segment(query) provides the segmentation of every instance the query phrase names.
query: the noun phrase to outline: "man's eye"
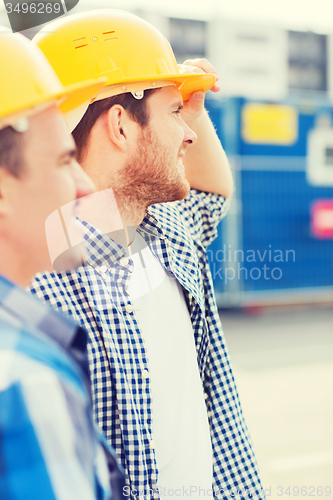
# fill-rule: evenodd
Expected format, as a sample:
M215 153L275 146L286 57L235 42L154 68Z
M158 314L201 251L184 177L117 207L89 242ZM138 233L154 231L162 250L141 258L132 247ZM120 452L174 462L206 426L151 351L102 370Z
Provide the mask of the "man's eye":
M68 158L68 159L63 160L62 165L65 166L70 166L73 160L72 158Z
M73 154L68 155L62 159L61 164L62 166L67 167L65 166L70 166L74 163L76 162L76 154L73 153Z

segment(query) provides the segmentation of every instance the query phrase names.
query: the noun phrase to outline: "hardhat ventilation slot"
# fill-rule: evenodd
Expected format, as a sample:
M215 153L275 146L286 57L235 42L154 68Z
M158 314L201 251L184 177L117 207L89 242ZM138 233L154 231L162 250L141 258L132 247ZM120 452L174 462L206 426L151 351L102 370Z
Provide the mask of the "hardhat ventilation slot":
M80 41L86 40L86 37L84 37L77 39L73 40L73 43L76 43ZM88 45L87 43L76 47L75 47L76 49L81 48Z
M106 39L103 41L107 42L110 41L117 40L117 37L113 37L111 38ZM114 34L115 34L115 31L111 31L107 32L104 32L103 35Z

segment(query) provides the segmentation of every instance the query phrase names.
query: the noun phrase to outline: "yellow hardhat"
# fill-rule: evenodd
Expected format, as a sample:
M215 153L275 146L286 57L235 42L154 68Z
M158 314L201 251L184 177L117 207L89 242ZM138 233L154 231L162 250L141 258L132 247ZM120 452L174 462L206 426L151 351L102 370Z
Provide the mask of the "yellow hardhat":
M107 76L107 87L98 99L104 98L126 92L131 92L138 98L143 97L142 89L155 88L174 84L181 92L184 100L188 99L194 90L202 90L206 92L214 86L216 80L213 74L180 74L171 46L164 36L154 27L137 16L124 11L113 9L100 9L93 11L88 11L59 19L49 24L36 35L33 40L41 49L49 60L63 84L70 84L90 78Z
M0 129L10 125L14 126L22 121L22 118L27 118L53 103L58 105L61 111L65 113L74 109L98 93L104 85L105 79L92 79L66 86L63 85L42 52L22 35L17 33L13 34L11 30L5 27L0 27L0 65L1 69L0 88Z

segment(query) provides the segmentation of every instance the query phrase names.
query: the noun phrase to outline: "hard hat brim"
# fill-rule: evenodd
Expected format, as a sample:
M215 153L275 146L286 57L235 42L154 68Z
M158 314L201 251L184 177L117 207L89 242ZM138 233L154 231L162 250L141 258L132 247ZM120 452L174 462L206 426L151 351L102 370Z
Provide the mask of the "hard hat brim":
M96 100L100 100L113 95L118 95L123 93L141 90L151 89L169 85L175 85L181 93L184 101L188 100L193 92L198 91L208 92L216 83L216 78L214 74L200 73L174 73L176 74L152 75L145 75L141 78L123 77L120 82L114 81L111 86L105 85L106 91L102 90ZM105 97L102 96L106 93Z
M28 117L32 116L46 107L48 103L57 105L62 113L64 114L71 111L96 95L105 86L106 78L101 76L100 78L63 86L61 86L59 92L51 92L48 94L44 94L38 101L35 97L30 101L25 102L23 107L21 102L18 106L14 104L11 108L7 108L6 112L2 114L0 112L0 128L2 128L17 118Z
M188 100L193 92L198 91L208 92L216 83L216 78L214 74L201 73L195 74L191 73L185 74L180 74L168 75L165 77L161 77L159 74L158 80L170 81L170 83L175 83L177 87L180 91L182 95L184 102Z
M97 79L68 85L64 86L64 91L57 96L57 100L61 100L59 107L62 113L66 113L76 108L85 102L90 98L92 98L105 86L106 78L102 77Z

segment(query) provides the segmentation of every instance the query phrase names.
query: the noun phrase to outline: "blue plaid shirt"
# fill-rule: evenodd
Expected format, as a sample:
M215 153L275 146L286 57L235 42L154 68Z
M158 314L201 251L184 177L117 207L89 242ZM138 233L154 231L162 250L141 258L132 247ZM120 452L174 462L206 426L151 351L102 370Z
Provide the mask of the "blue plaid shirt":
M115 458L108 451L109 447L94 427L92 419L89 372L86 354L87 334L70 320L45 306L18 287L1 277L0 278L0 500L106 500L111 498L108 464L114 464Z
M133 261L127 255L127 250L88 224L84 222L89 256L85 265L70 273L38 275L32 283L31 292L60 311L70 315L88 330L90 339L88 349L93 389L94 414L97 422L120 457L126 472L131 494L147 498L158 498L156 487L158 476L158 467L152 442L152 404L149 379L146 375L149 365L140 328L126 289L133 267ZM217 235L217 225L226 213L229 203L221 196L192 190L184 201L156 205L150 208L138 230L166 270L176 277L183 288L194 333L199 371L202 380L210 426L213 451L214 496L219 499L232 499L237 491L246 498L264 498L251 441L244 421L227 349L215 301L212 280L205 250Z

